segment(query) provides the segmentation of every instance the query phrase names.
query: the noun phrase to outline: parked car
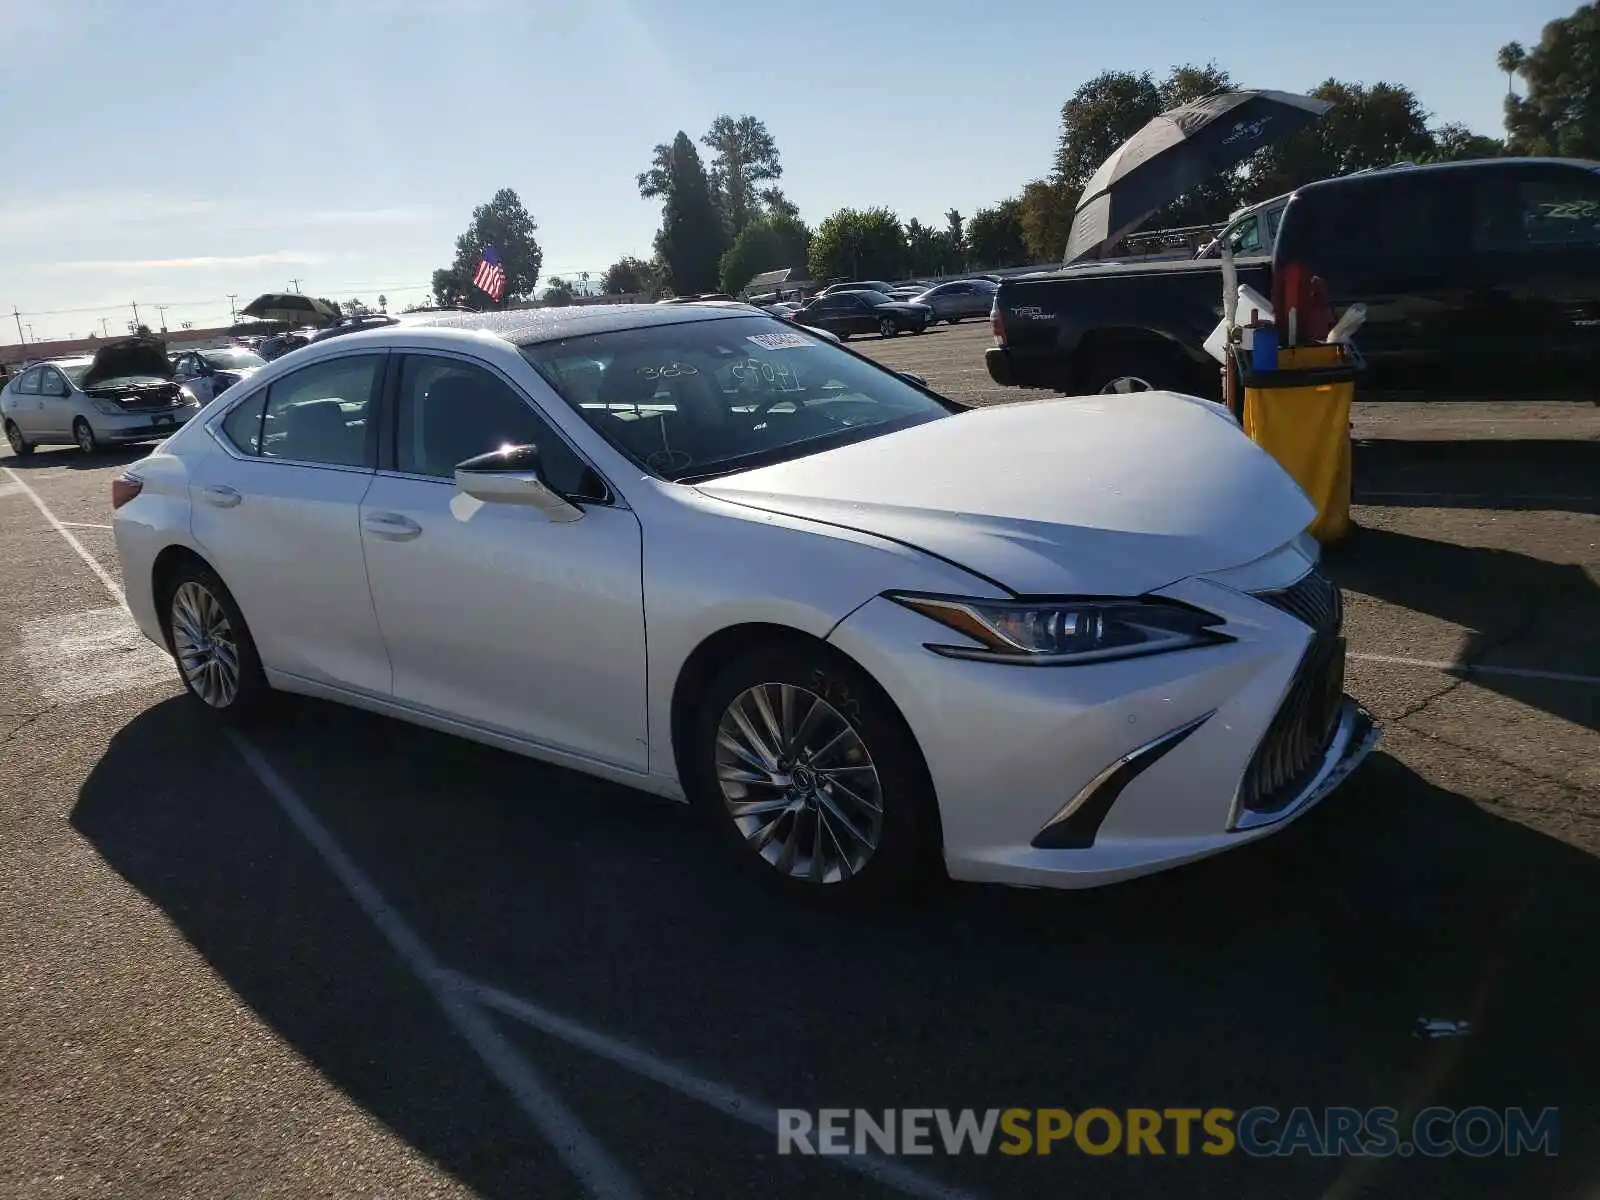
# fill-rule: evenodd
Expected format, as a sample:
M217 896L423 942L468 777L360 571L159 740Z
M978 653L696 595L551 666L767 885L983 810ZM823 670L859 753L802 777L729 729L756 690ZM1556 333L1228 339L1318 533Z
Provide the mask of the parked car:
M400 318L384 313L371 313L360 316L342 318L310 335L307 343L316 343L347 334L373 328L379 328L401 324Z
M917 284L903 285L895 287L887 294L893 299L900 300L914 300L928 289L928 285L919 283Z
M1271 256L1275 245L1276 235L1291 194L1284 194L1235 211L1219 234L1196 252L1194 258L1221 258L1223 244L1229 244L1233 257Z
M858 291L863 290L879 292L887 296L891 296L895 289L894 285L880 280L868 280L870 281L844 282L832 284L817 293L817 297L824 297L844 291Z
M856 334L878 333L885 338L898 336L902 332L922 334L933 320L932 310L923 305L894 301L881 292L864 290L836 292L821 295L800 308L791 319L796 323L826 330L845 340Z
M173 358L173 378L191 391L202 405L209 403L218 394L249 376L267 364L259 354L240 347L223 348L181 352Z
M794 890L842 896L899 887L941 862L955 878L1067 888L1110 883L1225 851L1281 828L1327 795L1372 748L1377 730L1344 691L1339 589L1318 569L1305 494L1213 404L1155 393L1110 405L1068 401L963 409L881 366L768 316L734 308L619 306L485 314L368 331L308 347L256 374L112 484L114 534L129 608L141 631L170 652L195 706L225 720L265 716L272 689L353 704L697 805L748 865Z
M968 317L986 317L990 314L997 285L989 280L980 278L951 281L939 284L927 289L916 296L915 301L932 309L934 320L944 320L953 325Z
M1355 302L1368 311L1356 340L1368 366L1358 386L1365 398L1596 400L1600 388L1600 163L1582 160L1505 158L1389 168L1321 181L1294 191L1283 211L1271 258L1242 258L1236 265L1238 278L1269 298L1285 273L1324 279L1336 317ZM989 374L1000 384L1084 393L1170 388L1212 397L1221 389L1218 364L1201 349L1223 314L1219 259L1184 262L1103 264L1001 282L994 308L995 346L985 353Z
M0 390L0 419L13 454L26 457L41 445L76 445L86 453L95 453L104 447L163 438L183 427L200 408L193 393L175 381L163 341L136 336L101 346L94 356L50 361L29 366Z
M800 309L801 304L797 302L776 302L762 306L769 314L785 319L789 319Z
M259 356L269 363L295 350L306 346L317 331L313 328L272 335L263 340L257 349Z

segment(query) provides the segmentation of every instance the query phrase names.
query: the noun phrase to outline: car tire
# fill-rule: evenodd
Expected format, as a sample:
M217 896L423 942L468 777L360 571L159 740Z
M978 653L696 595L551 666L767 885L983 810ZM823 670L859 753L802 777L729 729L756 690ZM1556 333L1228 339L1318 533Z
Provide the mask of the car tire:
M895 707L867 675L828 648L796 645L757 650L736 658L711 678L700 695L692 726L691 797L745 865L772 885L809 899L843 903L907 895L939 877L936 805L920 751Z
M947 324L954 325L958 324L963 319L959 316L953 316L946 319Z
M272 695L253 638L234 598L214 571L196 560L180 565L166 583L159 598L162 626L182 684L192 700L214 718L235 725L246 725L266 714Z
M75 445L85 454L95 454L102 448L88 420L78 416L74 421L72 427Z
M900 332L899 326L892 317L885 317L880 320L879 327L880 336L886 339L898 336Z
M1165 347L1140 343L1110 348L1091 355L1083 370L1078 394L1121 394L1144 391L1191 391L1191 385L1171 353Z
M14 455L18 457L26 457L34 453L35 445L27 441L14 421L6 420L4 428L5 436Z

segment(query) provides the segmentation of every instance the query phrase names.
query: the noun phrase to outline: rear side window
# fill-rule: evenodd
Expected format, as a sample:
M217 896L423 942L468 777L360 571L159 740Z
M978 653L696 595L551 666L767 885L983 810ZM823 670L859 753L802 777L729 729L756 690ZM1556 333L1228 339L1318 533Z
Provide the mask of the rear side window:
M368 354L327 360L307 366L272 382L267 394L259 452L263 458L278 458L303 463L371 469L375 464L374 422L370 419L384 355Z
M25 372L18 380L14 391L18 394L34 395L38 394L39 380L41 372L41 368L34 368Z
M222 422L222 431L233 447L241 453L250 456L258 456L261 451L261 439L262 419L267 395L265 391L251 397L233 409Z
M1474 250L1487 253L1600 248L1600 176L1574 172L1530 177L1502 176L1482 179L1472 193L1472 243Z
M1437 190L1426 181L1413 178L1397 178L1347 186L1331 186L1300 195L1292 204L1293 219L1285 228L1286 240L1279 248L1279 261L1298 261L1330 266L1338 260L1399 262L1406 259L1435 258L1444 254L1447 222Z

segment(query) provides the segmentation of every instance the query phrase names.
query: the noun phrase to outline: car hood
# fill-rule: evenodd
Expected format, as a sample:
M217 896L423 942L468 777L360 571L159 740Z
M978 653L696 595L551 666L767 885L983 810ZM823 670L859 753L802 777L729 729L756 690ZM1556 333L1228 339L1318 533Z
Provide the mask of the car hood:
M1019 595L1139 595L1197 574L1219 571L1251 562L1298 536L1315 517L1315 508L1294 481L1214 403L1168 393L1151 392L1111 397L1062 398L980 409L796 460L704 482L699 490L725 501L855 529L913 546L981 574Z
M114 380L135 377L151 377L169 381L173 375L173 368L167 354L165 343L157 338L134 337L113 342L99 348L89 369L79 385L86 389Z

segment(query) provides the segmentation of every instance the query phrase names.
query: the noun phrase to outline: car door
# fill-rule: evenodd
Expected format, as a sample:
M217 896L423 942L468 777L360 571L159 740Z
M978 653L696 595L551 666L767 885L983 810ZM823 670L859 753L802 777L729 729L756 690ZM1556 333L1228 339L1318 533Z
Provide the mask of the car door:
M847 295L840 298L845 304L841 323L843 330L853 334L877 333L878 315L872 305L858 295Z
M40 368L37 384L39 396L39 420L41 434L46 437L71 438L74 419L78 415L74 402L74 395L64 376L54 367L45 366Z
M38 392L38 382L41 368L35 367L27 370L17 377L11 388L12 404L8 407L7 415L24 435L34 438L42 434L42 400Z
M372 596L394 673L394 696L402 703L615 766L644 771L648 764L640 526L634 513L611 495L603 480L538 411L520 384L485 362L443 353L398 355L392 397L393 452L362 505L361 529ZM454 465L503 445L537 445L546 482L581 508L582 518L562 523L531 507L482 502L456 490Z
M1467 307L1459 350L1493 394L1507 398L1600 399L1600 172L1562 164L1528 163L1477 172L1470 188L1470 241L1462 263Z
M194 352L181 355L175 366L175 380L187 387L195 396L202 407L210 402L214 397L213 382L202 357Z
M375 410L387 355L368 352L319 359L250 393L209 423L225 453L211 453L193 468L190 481L191 534L239 603L267 668L324 684L385 697L391 692L391 672L373 608L362 554L360 504L373 479L377 440Z

